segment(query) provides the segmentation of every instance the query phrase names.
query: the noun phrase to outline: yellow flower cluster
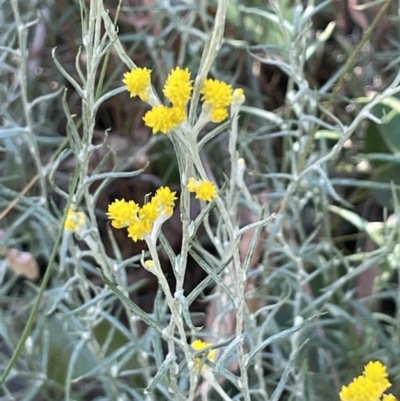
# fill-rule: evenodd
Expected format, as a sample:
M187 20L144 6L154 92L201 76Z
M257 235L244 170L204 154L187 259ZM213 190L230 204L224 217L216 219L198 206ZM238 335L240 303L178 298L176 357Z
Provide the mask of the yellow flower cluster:
M378 361L370 361L364 368L363 374L357 377L347 386L342 386L340 394L340 401L397 401L396 397L391 394L383 394L384 391L392 385L387 378L388 374L385 365Z
M193 177L190 177L187 186L189 192L193 192L196 194L196 198L207 201L211 201L215 197L217 193L217 189L216 185L212 182L208 180L197 180Z
M86 217L83 211L77 211L72 207L70 207L67 213L67 217L64 226L66 230L70 231L77 232L83 228L85 224L86 220Z
M170 72L164 85L163 92L173 105L171 106L159 105L155 106L142 117L146 126L152 128L153 133L160 131L163 133L167 133L184 121L187 116L187 104L191 96L193 86L189 70L177 67ZM123 82L132 97L137 95L144 101L148 101L150 92L150 70L146 68L136 68L124 74Z
M128 227L128 236L134 241L145 239L146 236L151 234L156 222L162 223L169 218L172 214L176 198L175 193L168 187L160 187L150 201L145 204L141 207L132 200L128 201L124 199L118 200L117 198L113 203L109 204L107 215L111 222L112 226L118 229Z
M213 345L212 343L205 342L200 339L196 339L191 343L191 347L196 351L200 351ZM216 351L213 349L209 349L207 352L206 359L211 360L209 361L214 361L216 356ZM194 370L198 370L200 367L201 363L203 359L201 357L197 356L195 357L194 358ZM201 371L204 372L208 365L204 364L201 367Z
M190 70L177 67L172 69L166 80L163 90L164 94L172 104L171 106L160 105L154 106L151 110L147 112L143 118L146 126L152 128L153 133L159 132L166 133L175 128L185 120L187 116L187 105L191 97L193 86L193 82L190 78ZM201 90L203 105L209 111L211 121L217 123L222 121L228 117L228 107L235 99L232 86L222 81L211 79L206 79ZM135 68L130 71L125 73L123 81L131 96L138 96L145 101L149 100L150 92L150 77L151 71L146 68ZM238 93L242 103L244 100L243 90L240 89Z

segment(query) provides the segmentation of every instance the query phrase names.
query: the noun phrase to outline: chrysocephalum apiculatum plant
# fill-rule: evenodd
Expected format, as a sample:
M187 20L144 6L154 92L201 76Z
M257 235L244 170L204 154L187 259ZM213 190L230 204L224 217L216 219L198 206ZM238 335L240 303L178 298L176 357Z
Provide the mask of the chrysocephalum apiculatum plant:
M178 201L177 193L167 186L161 186L140 205L131 199L114 199L108 206L106 214L114 228L125 231L127 236L133 241L146 241L149 253L141 255L141 265L156 276L168 308L169 322L162 328L128 299L118 273L119 267L109 258L93 235L95 229L90 223L95 223L91 210L89 193L84 195L88 200L88 217L74 205L79 204L83 191L81 186L88 171L86 159L82 163L76 191L73 197L74 206L69 209L65 226L67 231L74 232L89 248L99 266L104 280L126 306L128 314L136 314L154 329L166 342L168 351L167 356L158 370L168 376L169 389L174 389L176 399L194 399L200 375L226 400L230 399L215 378L211 368L217 361L217 352L214 348L227 339L214 333L214 341L206 342L197 337L206 337L192 323L189 308L194 299L194 294L184 295L184 279L188 257L199 226L205 222L207 235L218 251L218 258L226 269L213 277L217 292L226 290L218 289L218 283L222 284L225 277L237 277L229 291L235 294L235 311L238 324L232 333L239 338L243 335L245 310L244 298L246 277L237 246L233 246L243 233L239 232L232 216L236 214L237 197L230 196L230 205L224 199L227 190L232 194L243 186L244 162L238 158L236 147L239 109L245 98L243 89L233 89L229 83L207 76L221 44L225 16L228 2L224 0L218 3L215 27L197 77L192 77L189 69L179 66L170 70L163 88L166 104L161 103L151 84L151 69L134 66L123 75L124 88L133 97L137 96L150 107L143 117L144 125L150 128L153 134L161 133L167 135L173 143L180 175L181 190ZM219 188L213 177L209 177L200 156L201 148L218 133L230 128L229 150L232 174L227 183L220 182ZM182 231L182 241L179 255L174 255L161 232L162 224L171 217L177 201L179 202ZM92 106L84 95L94 88L84 88L79 91L83 98L85 140L91 143L94 114ZM158 254L160 246L164 247L170 258L176 280L175 288L171 289L167 279L164 274ZM106 13L102 13L107 32L125 63L133 65L118 43L118 39ZM242 385L246 394L250 394L248 384L242 340L234 346L239 355ZM191 194L200 201L202 211L198 217L191 219ZM218 232L209 224L208 217L217 208L221 226ZM93 51L93 60L89 57L87 86L93 85L94 72L89 68L97 61ZM147 383L147 391L151 391L164 376L160 374L152 381ZM188 381L182 390L178 390L180 381L188 375ZM213 127L199 139L199 133L207 127ZM82 150L76 148L77 157L82 158ZM89 22L88 33L92 32L89 25L95 22L94 16ZM201 104L201 112L197 115L199 100ZM187 372L182 376L180 372L183 367ZM204 269L208 263L199 261ZM259 223L260 227L266 224L266 220Z
M213 29L201 60L192 59L196 74L184 66L186 41L175 67L168 74L155 59L150 69L135 66L118 37L119 32L100 0L81 1L82 47L76 62L76 74L70 75L54 54L54 60L76 96L81 99L79 118L70 112L67 95L63 100L67 120L68 150L56 161L42 166L35 142L40 135L36 113L45 98L32 99L26 90L27 35L33 24L19 15L18 6L23 1L11 0L19 47L4 47L10 55L6 71L12 83L21 82L23 114L13 113L1 134L11 140L25 133L39 174L41 199L18 197L22 212L42 209L48 171L55 172L65 154L77 161L69 190L55 188L68 202L48 267L21 339L0 378L0 397L8 376L19 379L17 370L27 366L22 378L33 383L32 392L53 381L40 379L53 373L45 358L55 350L45 347L53 331L42 325L58 319L70 335L61 348L66 355L64 382L56 384L67 400L85 398L73 392L88 380L100 378L102 395L108 399L147 401L151 399L173 400L220 399L269 400L319 400L318 389L307 385L315 376L330 382L329 399L345 401L395 401L396 388L385 394L390 386L386 366L379 362L368 362L363 373L341 389L340 380L331 379L347 365L360 366L373 347L374 358L385 360L382 342L388 349L399 342L395 334L399 318L386 318L384 331L364 302L354 298L353 278L387 256L399 260L393 249L398 237L398 223L373 234L378 249L346 256L339 252L330 236L330 213L340 214L362 230L369 226L355 213L345 209L346 202L335 192L340 178L330 180L330 166L365 120L377 118L370 113L385 99L394 107L400 76L384 91L370 99L358 99L350 105L358 109L351 119L332 114L331 101L340 85L332 89L333 77L320 88L311 87L304 71L329 35L329 29L314 37L309 19L329 2L304 6L297 1L293 22L283 16L279 1L271 1L271 11L241 7L240 12L273 22L283 34L278 58L257 48L256 60L282 69L289 80L284 114L264 110L261 97L259 106L243 108L253 130L259 117L264 129L245 137L244 147L237 147L239 109L244 101L244 91L218 72L217 62L209 73L222 43L228 0L219 0ZM106 254L97 225L97 199L111 179L133 177L141 172L91 170L89 163L97 147L93 140L98 109L105 100L125 91L149 105L142 122L155 134L167 135L174 147L180 176L180 192L163 185L138 203L130 199L113 199L105 212L112 226L134 241L145 241L148 251L124 261L114 240L114 258ZM157 277L159 288L153 312L146 313L129 297L141 283L129 283L127 269L139 264ZM199 157L206 143L222 132L228 133L226 171L212 171ZM101 67L105 72L111 47L126 66L122 86L103 93ZM271 190L262 200L248 190L243 176L246 166L240 154L247 150L254 174L273 182ZM262 202L279 198L278 216L270 227L260 263L251 265L262 229L272 218L263 216ZM176 256L160 228L178 207L183 232L179 252ZM196 327L189 309L195 298L213 285L205 327ZM189 254L208 275L190 294L183 290ZM374 320L355 356L344 325L361 327L360 318ZM311 203L325 219L314 233L307 232L302 225L302 214ZM160 248L168 254L176 281L165 277L159 256ZM286 151L276 157L266 136L283 137ZM122 325L113 309L115 295L122 301L128 324ZM161 94L151 86L152 68L156 74L167 77ZM209 253L196 238L199 226L215 252ZM265 145L262 160L250 149L260 138ZM198 198L201 207L199 216L192 215L190 197ZM0 331L7 335L14 320L14 308ZM240 213L241 205L252 213L253 223L244 222ZM343 78L350 70L361 45L343 67ZM124 343L113 352L115 332L123 333ZM97 338L97 327L107 324L106 341ZM138 334L137 320L147 323L146 336ZM195 6L178 15L199 17ZM248 98L254 99L258 81L254 67L254 84ZM107 285L103 287L90 278L100 273ZM317 341L309 341L309 325L319 328L314 330ZM12 110L18 102L3 90ZM7 141L7 154L19 142ZM14 363L26 350L26 363ZM199 35L185 32L191 40L200 41ZM40 364L41 376L30 370ZM1 351L0 365L9 357ZM347 313L357 305L359 315ZM12 334L3 344L13 344ZM322 287L315 291L315 278ZM253 299L261 301L254 307L250 304ZM234 40L228 46L243 45ZM92 365L85 366L92 355ZM318 238L325 229L328 235ZM101 184L93 191L95 181Z
M124 74L123 82L132 97L137 96L152 107L143 117L144 124L152 129L153 135L159 132L169 135L175 146L181 179L182 194L188 201L190 193L194 193L196 198L203 202L211 202L218 198L218 187L207 176L201 160L198 139L199 132L210 122L218 124L229 118L229 107L232 118L236 119L240 105L245 101L243 89L233 89L231 85L216 79L205 79L200 88L202 111L192 124L188 121L188 111L193 89L190 71L177 66L169 73L162 92L171 104L165 105L160 103L151 86L151 71L147 68L135 68ZM194 221L189 221L183 233L185 246L182 247L180 261L176 258L174 269L177 273L177 291L173 295L162 270L158 256L157 243L161 227L164 221L171 217L177 198L175 193L168 187L160 187L153 196L142 207L132 200L118 199L109 204L107 214L114 228L127 230L127 234L133 241L144 240L147 244L151 259L142 260L142 266L156 275L166 298L172 317L170 325L171 333L176 326L180 335L180 343L186 355L191 377L190 395L194 391L198 374L205 374L213 387L226 398L227 396L207 369L206 360L215 361L216 353L212 348L212 344L198 339L193 340L190 348L186 341L186 335L181 313L183 307L180 303L183 299L183 278L186 266L181 262L187 258L189 243L193 235ZM181 205L181 215L190 215L190 202L184 201ZM192 353L201 351L205 348L209 349L203 359L198 356L192 357ZM216 204L222 211L228 221L229 215L222 201ZM171 353L175 346L170 337Z

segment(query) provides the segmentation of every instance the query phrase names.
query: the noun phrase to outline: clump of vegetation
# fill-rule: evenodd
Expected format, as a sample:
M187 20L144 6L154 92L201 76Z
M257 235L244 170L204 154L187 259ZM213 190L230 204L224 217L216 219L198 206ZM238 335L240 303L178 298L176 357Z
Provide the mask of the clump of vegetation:
M296 3L279 0L236 2L226 0L194 2L153 0L32 2L14 0L2 2L1 113L0 253L0 398L30 400L283 400L395 401L399 393L399 303L398 134L400 78L397 13L391 0L354 7L343 2Z

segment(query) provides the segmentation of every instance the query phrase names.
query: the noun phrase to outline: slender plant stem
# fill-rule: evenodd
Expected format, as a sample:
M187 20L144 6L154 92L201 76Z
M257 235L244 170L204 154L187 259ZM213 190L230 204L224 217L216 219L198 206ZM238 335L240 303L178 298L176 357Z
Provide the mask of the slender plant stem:
M61 224L59 228L50 258L41 284L39 290L36 300L30 313L23 332L14 352L7 365L7 366L0 379L0 387L4 384L12 368L16 362L25 345L26 341L30 334L46 289L55 263L55 259L58 254L68 210L71 205L73 195L77 186L79 171L79 166L75 171L70 184L69 195Z

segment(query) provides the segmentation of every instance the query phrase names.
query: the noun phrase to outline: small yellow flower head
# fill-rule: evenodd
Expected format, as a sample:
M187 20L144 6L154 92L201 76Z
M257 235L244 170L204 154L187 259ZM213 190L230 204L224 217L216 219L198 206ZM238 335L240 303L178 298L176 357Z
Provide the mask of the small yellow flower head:
M202 101L203 100L205 104L209 104L215 107L226 107L230 105L232 101L232 93L233 91L232 86L222 81L211 79L207 79L205 82L201 92L203 95Z
M228 111L226 107L215 107L211 109L211 121L215 123L218 123L224 120L228 117Z
M147 219L143 220L137 220L132 223L128 226L128 237L132 239L135 242L139 240L143 240L145 236L150 234L151 232L153 222Z
M114 228L122 228L128 226L137 219L137 215L139 211L139 206L135 202L131 200L126 202L125 199L117 200L117 198L114 202L108 205L108 210L107 214L108 218L112 220L111 223Z
M190 177L187 185L188 191L196 193L196 199L201 199L206 201L210 201L216 196L217 192L217 188L215 184L209 180L197 180L193 177Z
M130 97L139 96L141 100L146 101L149 99L151 70L147 68L135 68L130 71L125 73L122 82L125 84L126 88L130 93Z
M190 79L190 72L188 69L184 69L177 67L171 71L168 77L164 86L163 92L168 99L176 106L184 107L190 99L193 87L192 82Z
M67 213L67 217L65 223L65 229L69 231L77 232L83 228L85 224L86 220L86 216L85 216L84 212L80 211L78 212L72 207L70 207Z
M171 191L170 187L160 187L156 192L156 194L152 197L151 202L155 204L160 212L160 216L165 220L170 217L173 213L173 208L175 205L175 200L178 198L175 196L176 192Z
M211 121L215 123L218 123L224 120L228 117L228 112L227 107L232 103L233 97L233 90L232 86L222 81L210 79L207 79L200 93L203 94L202 100L204 101L204 105L210 109Z
M205 342L200 339L195 339L191 344L192 348L197 351L200 351L213 345L212 343ZM207 351L207 353L206 358L211 361L214 361L216 356L216 352L213 348ZM197 356L195 357L194 358L194 369L197 370L199 369L203 359L201 357ZM201 371L204 372L207 367L204 363L202 367L201 365Z
M169 207L174 207L176 198L176 192L170 191L172 190L168 187L162 187L158 188L155 194L152 199L152 203L153 202L162 208Z
M183 121L186 117L186 112L184 108L180 106L167 107L163 105L159 105L154 107L145 114L143 118L146 126L152 128L153 134L159 131L166 134L174 128Z
M160 212L158 206L153 202L149 202L145 204L144 204L140 210L139 213L139 218L141 219L145 219L151 221L153 221L159 216Z
M385 366L380 361L370 361L364 368L363 374L357 377L347 386L343 386L339 395L341 401L397 401L395 397L391 394L383 396L383 400L381 398L385 390L391 386L391 385L387 378L388 374Z

